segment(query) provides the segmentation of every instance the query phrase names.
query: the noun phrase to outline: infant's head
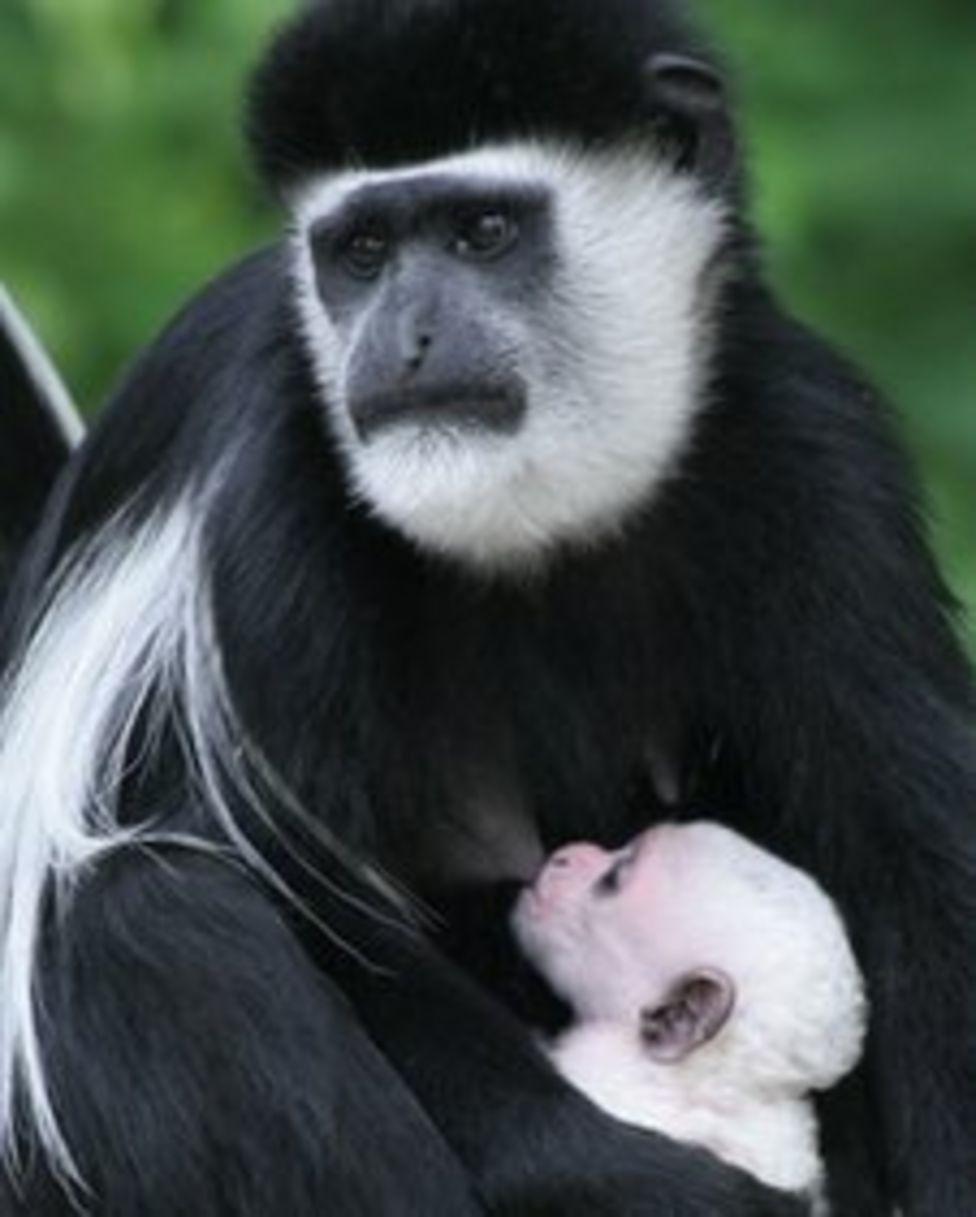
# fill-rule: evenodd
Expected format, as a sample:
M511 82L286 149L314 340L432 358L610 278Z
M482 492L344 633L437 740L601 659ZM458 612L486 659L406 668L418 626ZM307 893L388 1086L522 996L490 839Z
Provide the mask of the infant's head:
M583 1022L616 1023L638 1036L649 1058L662 1064L680 1064L705 1049L746 1070L751 1085L802 1092L829 1087L856 1064L863 1041L866 1013L863 984L838 911L823 890L807 875L718 824L699 823L653 827L622 849L611 853L590 844L571 845L555 853L517 903L512 923L523 950Z

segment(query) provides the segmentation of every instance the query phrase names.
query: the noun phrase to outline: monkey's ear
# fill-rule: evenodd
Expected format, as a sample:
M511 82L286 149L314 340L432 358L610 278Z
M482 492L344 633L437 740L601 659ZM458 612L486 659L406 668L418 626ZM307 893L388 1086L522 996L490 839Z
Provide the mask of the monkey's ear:
M652 56L647 62L645 71L652 112L665 137L676 144L679 166L691 170L713 188L721 189L734 179L738 165L738 146L725 85L719 70L704 61L689 56L661 53Z
M685 975L677 981L661 1004L641 1010L641 1040L649 1055L658 1063L679 1063L698 1048L715 1037L730 1017L735 1003L735 987L730 977L718 970L702 969Z

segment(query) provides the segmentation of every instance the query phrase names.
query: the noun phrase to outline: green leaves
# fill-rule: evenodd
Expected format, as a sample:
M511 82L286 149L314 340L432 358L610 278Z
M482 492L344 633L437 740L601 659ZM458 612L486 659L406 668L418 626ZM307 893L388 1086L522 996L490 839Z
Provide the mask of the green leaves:
M204 278L272 232L276 219L259 204L241 146L238 117L242 80L274 17L290 10L291 0L207 0L206 4L164 0L5 0L0 7L0 271L47 342L76 395L90 410L98 404L122 365Z

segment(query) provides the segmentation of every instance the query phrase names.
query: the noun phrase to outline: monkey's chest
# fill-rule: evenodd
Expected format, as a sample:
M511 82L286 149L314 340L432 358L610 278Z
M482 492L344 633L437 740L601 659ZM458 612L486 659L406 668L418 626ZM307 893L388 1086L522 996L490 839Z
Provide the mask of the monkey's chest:
M399 772L420 773L409 846L420 865L441 874L464 869L473 877L530 874L544 852L573 839L591 839L613 846L665 815L681 797L687 731L667 682L674 666L663 664L648 639L655 634L652 615L633 610L609 616L604 596L601 615L589 600L574 612L555 613L545 604L534 617L522 605L489 614L483 603L454 605L449 632L440 631L423 652L427 662L399 669L403 689L388 703L396 714L393 734L403 751Z
M417 871L452 876L462 882L530 878L550 850L573 839L589 839L616 846L649 824L667 817L681 797L681 770L678 757L665 733L624 714L590 715L586 704L549 700L537 685L512 704L507 698L454 713L438 732L443 745L428 756L437 769L430 783L440 789L436 811L423 818L423 827L412 843Z

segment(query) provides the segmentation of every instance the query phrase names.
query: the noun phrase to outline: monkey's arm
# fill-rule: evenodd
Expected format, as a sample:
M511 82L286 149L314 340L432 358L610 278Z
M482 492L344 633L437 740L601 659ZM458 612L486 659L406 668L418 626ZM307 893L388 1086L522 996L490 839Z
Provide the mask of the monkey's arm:
M341 951L329 952L326 968L349 995L365 1027L418 1098L471 1174L490 1212L501 1217L738 1217L801 1217L809 1211L803 1202L767 1189L705 1153L619 1124L603 1113L559 1077L520 1024L419 936L378 923L343 927L374 966L367 968ZM340 922L349 918L348 907L335 909Z
M768 789L780 791L782 815L772 839L828 885L843 909L868 980L873 1015L865 1065L875 1132L882 1140L892 1199L908 1217L957 1217L976 1212L976 822L976 789L971 732L964 721L907 662L903 682L883 683L885 663L851 658L818 681L805 672L783 748L790 759L778 774L767 773ZM767 723L764 734L768 746L773 728Z
M91 868L72 894L71 916L50 926L40 982L45 1050L58 1117L86 1186L69 1197L41 1153L24 1151L18 1170L0 1171L0 1217L68 1217L82 1209L108 1217L270 1217L474 1217L484 1211L472 1198L464 1172L407 1089L365 1036L340 992L316 972L267 896L236 867L201 849L137 844L120 848Z
M921 538L902 461L888 442L869 394L819 343L780 323L767 336L761 356L781 371L744 384L724 420L722 452L707 458L695 481L715 491L691 524L701 574L714 590L697 598L710 693L726 755L722 765L738 785L729 804L745 810L735 824L817 876L841 903L869 983L873 1014L866 1068L874 1109L863 1135L884 1145L877 1167L907 1217L961 1217L976 1212L976 726L971 678L951 628L948 600Z

